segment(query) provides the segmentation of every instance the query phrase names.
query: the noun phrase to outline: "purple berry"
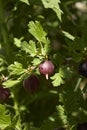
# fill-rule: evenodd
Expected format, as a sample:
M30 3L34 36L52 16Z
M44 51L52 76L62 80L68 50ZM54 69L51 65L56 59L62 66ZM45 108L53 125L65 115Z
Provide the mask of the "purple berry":
M8 88L4 88L3 86L0 86L0 101L5 101L9 98L10 94L10 92Z
M37 76L35 75L31 75L30 77L26 78L23 82L24 89L28 92L32 93L36 91L37 89L38 91L39 84L39 80Z
M87 130L87 123L81 123L83 124L78 124L77 129L78 130Z
M47 77L45 78L48 79L48 76L52 74L53 74L54 70L54 64L50 61L46 61L42 63L39 65L39 72Z
M85 77L87 77L87 61L82 61L84 62L80 63L79 68L79 74Z

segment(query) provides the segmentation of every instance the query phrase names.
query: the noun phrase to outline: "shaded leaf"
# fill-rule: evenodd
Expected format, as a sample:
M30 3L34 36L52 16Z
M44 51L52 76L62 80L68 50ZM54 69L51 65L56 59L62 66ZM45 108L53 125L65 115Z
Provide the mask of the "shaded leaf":
M80 50L84 50L85 44L84 40L78 37L77 37L73 40L75 41L71 41L68 39L66 39L66 42L69 47L70 52L71 51L73 51L77 50L75 51Z
M28 129L30 130L41 130L39 128L33 127L31 128Z

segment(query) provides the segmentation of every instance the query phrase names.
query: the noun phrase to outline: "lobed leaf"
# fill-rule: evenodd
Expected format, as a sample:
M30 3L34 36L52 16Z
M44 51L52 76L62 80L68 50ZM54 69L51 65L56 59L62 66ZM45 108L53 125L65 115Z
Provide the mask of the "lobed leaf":
M5 106L1 104L0 105L0 127L1 129L5 129L6 127L11 125L11 118L9 114L5 114L6 110L5 112Z
M43 29L41 25L38 21L33 22L32 20L30 23L29 21L28 28L29 26L29 31L31 34L32 35L40 42L46 43L46 38L47 34Z
M19 0L22 2L28 4L26 5L30 5L29 0Z
M10 75L20 75L24 73L25 71L25 70L22 65L21 63L15 61L13 65L12 63L8 68L9 72L10 70Z
M32 62L34 66L35 66L41 63L41 60L38 58L34 58L34 60Z
M20 48L21 46L21 41L23 38L23 37L19 39L18 38L14 38L14 43L16 46L16 47Z
M51 8L56 14L60 21L61 21L61 16L63 12L62 11L60 8L59 4L60 2L60 0L42 0L42 2L45 8Z
M21 48L23 50L27 53L29 53L31 57L32 56L33 57L37 55L37 51L36 46L34 41L30 40L29 43L29 44L25 41L22 43Z
M50 40L47 38L46 43L44 46L45 53L48 54L51 50Z
M20 80L14 80L10 79L8 80L2 84L8 88L12 87L18 84L19 82L20 84Z
M65 114L65 110L63 106L61 105L59 105L55 108L57 108L58 116L59 120L60 118L61 123L63 126L67 124L68 122L67 115Z
M58 86L59 86L64 83L63 77L64 79L64 74L61 68L59 69L59 73L55 73L55 75L50 78L54 81L52 81L53 86L57 87Z

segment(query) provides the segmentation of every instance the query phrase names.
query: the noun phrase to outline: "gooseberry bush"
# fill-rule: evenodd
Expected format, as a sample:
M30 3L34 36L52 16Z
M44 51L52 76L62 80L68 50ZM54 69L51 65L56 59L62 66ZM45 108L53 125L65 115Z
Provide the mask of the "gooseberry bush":
M85 0L5 0L7 1L0 0L0 130L80 130L87 129L87 1Z

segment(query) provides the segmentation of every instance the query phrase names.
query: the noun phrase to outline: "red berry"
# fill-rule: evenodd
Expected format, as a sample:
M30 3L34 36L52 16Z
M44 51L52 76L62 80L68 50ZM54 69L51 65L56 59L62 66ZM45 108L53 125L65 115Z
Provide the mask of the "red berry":
M52 74L53 74L54 70L54 64L50 61L46 61L42 63L39 65L39 72L47 77L45 78L48 79L48 76Z
M0 101L5 101L9 98L10 94L10 92L8 88L4 88L3 86L0 86Z
M26 78L23 82L24 89L28 92L30 92L31 93L36 91L37 89L38 91L39 84L39 80L37 76L35 75L31 75L30 77Z

